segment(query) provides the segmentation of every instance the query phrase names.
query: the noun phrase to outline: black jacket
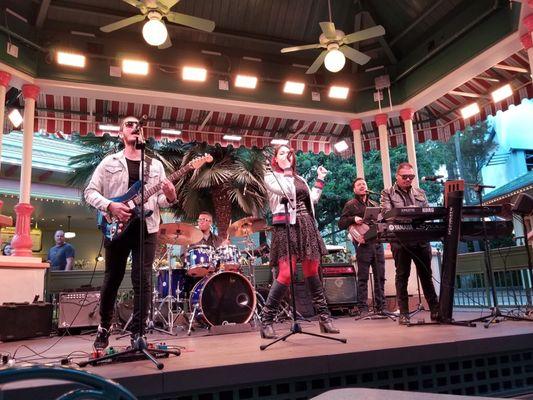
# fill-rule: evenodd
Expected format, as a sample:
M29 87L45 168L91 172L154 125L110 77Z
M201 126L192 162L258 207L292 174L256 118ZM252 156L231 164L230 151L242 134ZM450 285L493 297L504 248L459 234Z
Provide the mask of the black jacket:
M361 197L356 195L354 199L350 200L346 203L344 207L340 218L338 224L339 229L348 229L350 225L355 224L354 217L357 216L363 218L365 211L367 206L374 207L379 206L375 202L369 199L367 195L366 203L362 201Z

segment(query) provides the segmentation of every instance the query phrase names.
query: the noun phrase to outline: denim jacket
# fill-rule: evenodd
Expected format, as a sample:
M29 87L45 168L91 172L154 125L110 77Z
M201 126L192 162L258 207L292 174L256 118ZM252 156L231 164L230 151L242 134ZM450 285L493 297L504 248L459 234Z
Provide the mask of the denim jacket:
M107 156L97 167L93 174L89 183L84 192L85 201L98 210L105 212L112 201L109 199L121 196L127 192L129 177L126 160L123 151ZM146 219L146 226L148 233L153 233L158 232L160 221L160 208L170 207L170 203L167 200L165 195L161 191L150 197L145 204L145 209L153 211L152 215ZM145 172L145 181L146 187L161 182L166 176L162 163L158 160L152 159L150 164L148 173ZM142 162L138 171L144 171L144 163Z
M296 224L296 199L295 176L287 176L281 172L276 172L272 171L265 174L264 180L267 188L270 209L273 215L273 224L280 224L285 223L285 212L284 205L280 202L283 197L287 196L289 200L288 208L289 212L289 220L291 225ZM310 193L311 205L311 211L314 218L314 204L318 202L324 186L324 181L317 179L313 188L311 190L304 179L300 177L306 185Z

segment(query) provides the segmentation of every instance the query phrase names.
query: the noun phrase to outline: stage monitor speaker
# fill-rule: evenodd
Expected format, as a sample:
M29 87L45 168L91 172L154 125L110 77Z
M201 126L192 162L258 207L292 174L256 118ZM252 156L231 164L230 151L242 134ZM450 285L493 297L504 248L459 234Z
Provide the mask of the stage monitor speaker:
M356 277L352 275L352 276L323 277L324 290L329 306L355 304L357 300L356 295L357 291L356 284Z
M90 292L63 292L59 294L58 327L60 329L83 327L94 327L98 326L100 319L99 315L100 293L96 291Z
M521 193L517 198L512 208L512 211L519 214L524 215L528 215L532 213L533 211L533 197L530 195L526 193Z
M26 303L4 303L0 308L0 342L10 341L31 338L41 336L49 336L52 328L52 303L47 303L37 302L32 304Z

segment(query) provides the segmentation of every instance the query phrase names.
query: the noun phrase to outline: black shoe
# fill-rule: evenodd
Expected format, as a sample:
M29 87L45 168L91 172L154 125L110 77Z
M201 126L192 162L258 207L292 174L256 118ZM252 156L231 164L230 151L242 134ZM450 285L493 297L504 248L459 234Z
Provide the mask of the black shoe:
M440 314L439 310L433 310L435 311L431 311L430 316L431 321L436 322L441 321Z
M410 323L410 319L408 314L400 314L398 321L399 325L408 325Z
M93 345L96 350L104 350L109 344L109 329L105 328L100 325L99 324L97 331L96 337Z

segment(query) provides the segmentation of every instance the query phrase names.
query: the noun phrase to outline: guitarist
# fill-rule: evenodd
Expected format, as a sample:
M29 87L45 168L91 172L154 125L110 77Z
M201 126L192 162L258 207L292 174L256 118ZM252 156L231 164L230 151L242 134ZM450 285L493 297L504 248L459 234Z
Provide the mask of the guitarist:
M362 232L367 228L363 222L363 217L365 210L368 206L375 207L380 206L368 198L367 185L365 179L358 177L353 183L354 199L348 201L345 205L338 223L339 229L349 229L350 235L356 249L357 259L357 305L360 315L364 315L368 313L368 283L370 266L372 266L374 285L374 297L375 307L374 312L378 313L382 312L385 305L384 285L385 283L385 265L384 250L382 245L374 240L365 243L364 235L358 234L358 230Z
M132 257L131 279L134 291L134 309L132 322L130 326L132 338L141 331L137 321L145 321L150 303L152 263L154 259L160 220L160 208L168 207L175 202L177 198L175 188L166 177L163 165L160 161L146 157L146 162L141 163L141 150L136 148L136 142L140 133L140 123L137 118L129 116L123 119L120 125L119 136L124 144L124 150L106 157L97 167L84 193L85 199L89 204L101 211L107 212L123 222L128 221L132 216L130 208L122 202L114 202L109 199L118 197L127 192L128 188L140 179L140 171L144 169L144 177L146 186L162 182L162 191L146 200L145 209L153 212L145 219L144 252L144 262L142 266L138 256L139 250L140 219L136 217L118 239L111 241L106 238L104 242L105 252L105 274L101 290L100 305L100 323L94 344L95 349L105 349L108 345L109 331L118 290L125 273L127 259L131 251ZM142 289L139 282L140 273L142 269ZM142 295L143 310L140 309Z

